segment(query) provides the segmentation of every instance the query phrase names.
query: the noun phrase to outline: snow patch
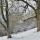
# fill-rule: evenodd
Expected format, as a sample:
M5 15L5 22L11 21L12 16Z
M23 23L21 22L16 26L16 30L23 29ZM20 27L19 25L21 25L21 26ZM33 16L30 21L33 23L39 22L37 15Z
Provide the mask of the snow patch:
M10 38L8 39L7 36L0 37L0 40L38 40L40 39L40 32L37 32L37 28L33 28L35 29L32 29L28 31L23 32L16 34L12 34L12 38Z

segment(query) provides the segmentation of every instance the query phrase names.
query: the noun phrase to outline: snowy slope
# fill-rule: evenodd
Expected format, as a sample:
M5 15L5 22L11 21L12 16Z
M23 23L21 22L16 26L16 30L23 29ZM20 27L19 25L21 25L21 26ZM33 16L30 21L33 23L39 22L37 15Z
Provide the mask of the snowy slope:
M7 39L7 36L3 37L0 37L0 40L40 40L40 32L37 32L37 28L33 28L35 29L32 29L28 31L16 34L13 35L12 33L12 38L11 39Z

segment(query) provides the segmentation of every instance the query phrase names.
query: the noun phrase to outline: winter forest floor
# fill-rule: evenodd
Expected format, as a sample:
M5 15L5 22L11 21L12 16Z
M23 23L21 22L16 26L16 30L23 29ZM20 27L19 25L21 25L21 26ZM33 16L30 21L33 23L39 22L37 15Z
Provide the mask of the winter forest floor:
M0 40L36 40L40 40L40 32L37 32L37 28L36 28L23 32L16 34L12 34L12 38L10 38L8 39L7 36L0 37Z
M20 32L16 34L13 33L12 36L13 37L8 39L7 36L0 37L0 40L40 40L40 32L37 32L37 28L35 27L37 27L37 23L35 22L37 22L36 18L30 18L26 20L24 20L26 21L22 23L17 25L15 28L15 32Z
M37 22L36 18L32 17L34 18L30 18L26 20L25 21L25 22L19 24L15 27L14 32L15 33L26 31L34 28L37 27Z
M27 31L36 27L37 27L37 21L35 17L33 17L28 19L24 21L22 22L24 23L18 23L18 25L14 26L16 27L11 29L13 32L14 34L22 32ZM2 26L0 29L1 29L0 32L0 36L6 35L6 31L2 29ZM13 29L14 30L12 30L12 29ZM2 31L1 32L1 30L2 30Z

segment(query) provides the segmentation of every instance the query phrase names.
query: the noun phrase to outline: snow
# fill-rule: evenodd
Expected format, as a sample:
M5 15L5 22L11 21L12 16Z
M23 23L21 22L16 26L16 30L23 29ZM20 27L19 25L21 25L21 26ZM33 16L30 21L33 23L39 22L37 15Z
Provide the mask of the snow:
M40 40L40 32L37 32L37 28L33 28L35 29L32 29L28 31L23 32L16 34L12 34L12 38L7 39L7 36L1 37L0 36L0 40Z
M23 2L22 1L19 1L19 2L18 1L15 1L13 2L13 6L12 6L12 2L10 1L8 3L9 4L9 8L11 9L9 11L10 13L19 13L22 14L23 11L24 11L24 8L23 8L26 4ZM29 1L29 0L28 1L29 4L32 5L36 9L37 6L35 1L32 1L32 0ZM30 7L31 11L33 10ZM12 6L12 7L11 6ZM10 7L11 7L11 8Z

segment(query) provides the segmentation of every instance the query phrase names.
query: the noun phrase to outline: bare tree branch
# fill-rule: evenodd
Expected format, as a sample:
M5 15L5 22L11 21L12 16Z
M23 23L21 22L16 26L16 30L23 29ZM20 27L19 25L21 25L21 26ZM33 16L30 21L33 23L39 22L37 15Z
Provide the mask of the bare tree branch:
M0 20L0 24L5 28L6 31L6 27Z
M37 17L37 10L31 5L26 1L22 0L16 0L18 1L22 1L27 4L26 5L25 7L28 5L29 6L34 10L36 14L36 19Z
M3 9L2 0L1 1L1 12L3 20L6 22L6 21L5 17L3 13Z
M36 11L36 9L26 1L23 0L23 2L27 4L29 6L35 11Z
M37 10L31 5L26 1L22 0L22 1L32 8L35 12L36 14L36 19L37 17Z
M7 23L6 21L7 27L8 29L9 27L9 20L8 9L8 4L7 0L5 0L6 4L6 15Z
M10 8L12 8L13 4L13 1L11 1L12 3L11 7L8 9L9 12Z

